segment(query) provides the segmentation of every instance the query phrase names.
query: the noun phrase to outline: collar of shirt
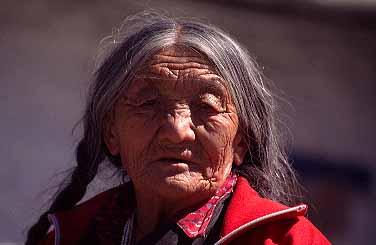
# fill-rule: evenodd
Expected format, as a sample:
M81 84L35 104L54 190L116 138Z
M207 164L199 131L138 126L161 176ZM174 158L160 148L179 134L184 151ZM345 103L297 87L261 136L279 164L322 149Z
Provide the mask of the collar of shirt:
M218 189L213 197L206 203L198 209L188 214L177 222L177 224L184 232L188 237L193 238L200 236L205 236L207 229L213 215L213 213L216 207L225 196L233 191L234 186L236 185L237 179L237 175L232 173L227 177L227 178L223 185Z
M133 227L134 219L135 197L132 182L123 184L122 191L117 194L111 203L100 211L93 220L86 234L83 236L81 241L90 241L90 244L115 244L121 242L122 245L133 243ZM218 189L213 197L206 203L195 211L189 213L179 220L176 224L189 238L205 237L208 231L208 226L212 220L215 209L232 191L237 181L237 175L232 173L227 178L223 185Z

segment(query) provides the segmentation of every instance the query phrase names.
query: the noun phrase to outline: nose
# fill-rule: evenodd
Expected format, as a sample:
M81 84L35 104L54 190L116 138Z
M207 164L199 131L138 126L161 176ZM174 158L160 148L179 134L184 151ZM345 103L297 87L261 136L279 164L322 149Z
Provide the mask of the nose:
M166 140L174 144L181 143L185 141L191 141L191 142L195 140L195 133L193 129L194 127L190 114L190 112L186 112L180 113L176 111L173 114L169 113L166 120L162 127L160 132L162 140Z

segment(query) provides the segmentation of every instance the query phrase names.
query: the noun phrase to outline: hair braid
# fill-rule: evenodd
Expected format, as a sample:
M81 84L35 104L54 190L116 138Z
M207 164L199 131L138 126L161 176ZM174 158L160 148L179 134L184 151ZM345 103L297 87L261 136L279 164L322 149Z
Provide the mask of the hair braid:
M37 223L29 230L26 244L36 244L45 236L49 226L48 214L73 207L85 194L87 186L96 175L99 164L106 159L119 169L122 165L119 156L112 156L102 141L108 120L107 116L112 110L117 100L126 90L133 79L136 71L142 66L147 59L157 51L168 46L177 44L192 48L206 55L213 63L228 86L236 107L241 126L249 148L243 164L235 170L246 177L259 194L267 198L287 204L293 203L298 183L294 172L289 163L283 146L279 142L279 137L274 116L276 112L273 97L263 79L261 71L245 49L223 31L215 27L191 20L169 18L155 13L146 12L128 18L116 34L105 39L109 53L105 52L104 59L100 63L92 82L85 113L83 120L84 136L78 145L76 151L77 166L72 172L69 183L57 193L56 197L48 210L41 215Z
M83 138L78 145L76 150L76 154L77 166L73 171L71 175L69 184L66 186L59 192L48 210L41 215L39 219L29 230L27 236L26 245L33 245L38 243L46 234L50 225L48 218L48 214L52 213L57 211L66 210L74 206L78 202L82 199L86 192L87 186L94 178L97 172L98 166L102 160L95 162L90 161L91 156L88 153L88 146L86 142L85 138Z

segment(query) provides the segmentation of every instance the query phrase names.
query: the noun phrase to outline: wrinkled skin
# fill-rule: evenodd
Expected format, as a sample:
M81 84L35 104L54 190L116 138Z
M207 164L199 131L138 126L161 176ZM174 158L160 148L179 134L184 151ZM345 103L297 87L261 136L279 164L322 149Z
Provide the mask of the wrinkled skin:
M130 86L116 104L111 122L106 134L106 144L112 155L120 154L123 165L134 184L137 202L137 223L143 230L143 234L151 231L160 222L164 220L172 220L182 211L208 200L223 183L230 172L233 164L240 164L244 156L244 152L238 132L238 116L222 78L217 75L213 67L208 60L197 52L184 47L172 46L157 53L138 71Z

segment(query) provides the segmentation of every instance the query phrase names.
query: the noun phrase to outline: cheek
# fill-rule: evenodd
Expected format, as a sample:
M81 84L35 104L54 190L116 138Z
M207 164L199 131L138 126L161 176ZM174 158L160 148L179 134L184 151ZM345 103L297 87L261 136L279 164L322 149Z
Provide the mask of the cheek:
M218 168L223 167L227 167L227 165L232 165L233 153L233 149L232 145L237 131L237 121L235 117L229 113L224 113L211 118L206 122L205 126L199 129L198 130L201 135L200 139L201 139L203 147L211 162L212 167Z
M154 135L156 131L155 123L151 123L151 119L147 117L142 117L134 115L124 114L122 115L130 115L122 118L118 122L116 126L120 151L121 160L124 167L128 172L128 173L137 170L141 171L143 168L142 163L145 162L145 158L149 155L144 153L147 152L152 141Z

